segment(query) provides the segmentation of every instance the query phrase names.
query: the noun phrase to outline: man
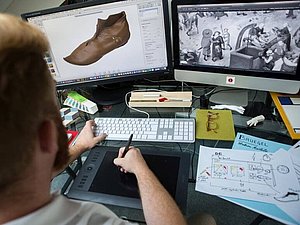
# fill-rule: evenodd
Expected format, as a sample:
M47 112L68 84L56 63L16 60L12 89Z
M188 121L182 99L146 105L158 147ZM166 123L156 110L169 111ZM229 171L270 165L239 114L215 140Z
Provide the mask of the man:
M85 151L91 148L97 143L105 139L105 134L94 138L92 130L93 122L88 121L79 136L75 145L67 151L67 138L60 117L55 95L55 84L49 73L43 58L44 53L48 48L48 44L42 33L28 24L12 16L0 14L0 110L1 118L0 149L1 153L0 162L0 224L118 224L127 224L128 222L122 220L102 205L93 203L71 201L61 195L50 195L50 180L69 163ZM147 224L185 224L184 218L174 201L148 168L138 149L131 148L124 158L117 158L113 163L122 167L125 172L133 172L137 178L141 196L145 217Z
M67 137L60 116L55 94L55 84L49 73L48 69L43 57L48 48L48 43L41 31L13 16L0 14L0 144L0 224L12 225L23 224L37 225L44 224L64 225L85 224L131 224L119 218L112 212L104 206L100 204L70 200L60 194L50 194L50 187L51 179L60 172L72 161L99 142L105 139L105 133L95 138L93 132L94 121L88 121L77 138L76 144L68 149L67 144ZM124 148L120 148L119 157L114 160L115 165L121 167L123 172L133 172L137 178L146 224L168 224L177 225L186 224L184 218L176 204L148 167L138 149L131 147L125 157L121 158ZM206 216L204 222L215 222ZM191 219L199 219L199 216Z

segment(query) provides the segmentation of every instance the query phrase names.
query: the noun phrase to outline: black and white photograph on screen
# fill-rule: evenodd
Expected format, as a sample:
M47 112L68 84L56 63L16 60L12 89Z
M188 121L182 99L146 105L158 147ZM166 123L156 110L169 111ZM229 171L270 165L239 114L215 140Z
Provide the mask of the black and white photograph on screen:
M300 10L263 10L257 11L253 10L241 11L200 11L195 10L180 12L179 17L180 57L180 63L196 66L211 66L263 71L283 71L287 73L295 74L300 53Z

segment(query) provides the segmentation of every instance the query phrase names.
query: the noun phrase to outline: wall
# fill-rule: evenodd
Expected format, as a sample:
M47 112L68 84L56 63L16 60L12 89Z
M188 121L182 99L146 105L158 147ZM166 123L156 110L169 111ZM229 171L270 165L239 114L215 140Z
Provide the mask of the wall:
M31 12L37 10L50 8L59 6L63 1L64 0L1 0L0 3L0 12L4 12L13 14L19 16L23 13Z

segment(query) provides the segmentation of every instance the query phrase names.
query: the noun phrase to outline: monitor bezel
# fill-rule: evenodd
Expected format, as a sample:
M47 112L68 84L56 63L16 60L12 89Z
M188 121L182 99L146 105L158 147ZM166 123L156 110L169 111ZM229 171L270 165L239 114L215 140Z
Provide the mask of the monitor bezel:
M186 72L191 76L191 72L202 72L208 74L212 74L224 76L229 75L240 77L247 77L251 78L255 77L262 78L263 82L267 79L285 80L292 81L300 81L300 58L298 61L296 72L296 74L289 74L280 72L256 71L250 71L238 69L229 68L213 67L208 67L199 65L195 66L185 65L180 64L180 49L179 42L180 44L179 35L179 28L178 13L177 6L186 5L193 5L222 4L237 4L241 3L245 4L250 3L256 3L259 1L252 0L245 2L233 0L217 1L219 0L187 0L183 1L179 0L173 0L171 5L172 11L171 13L172 17L172 23L173 45L174 62L174 66L175 80L188 81L186 79L176 78L176 70ZM259 3L271 4L275 2L289 2L297 4L300 3L300 1L284 1L285 0L277 1L271 1L265 0ZM210 84L214 84L213 80ZM221 83L217 84L215 85L221 85ZM198 81L195 79L193 82ZM226 84L221 86L227 86Z
M161 0L162 3L164 18L166 49L167 65L165 70L151 71L129 74L117 77L113 77L91 80L76 82L60 84L55 83L58 90L72 88L81 87L96 86L94 85L120 84L136 82L140 82L146 79L157 81L168 79L173 79L172 47L171 44L171 34L170 19L168 5L167 1ZM115 0L94 0L92 1L82 2L74 4L68 5L62 5L57 7L30 12L21 14L21 18L26 21L30 18L34 17L39 16L71 10L81 8L119 2Z

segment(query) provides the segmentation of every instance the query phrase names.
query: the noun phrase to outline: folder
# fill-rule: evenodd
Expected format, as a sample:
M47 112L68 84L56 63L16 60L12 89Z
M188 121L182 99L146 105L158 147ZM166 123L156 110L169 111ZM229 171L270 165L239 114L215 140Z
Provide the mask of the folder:
M276 107L286 127L291 138L294 139L300 139L300 95L299 93L295 95L288 94L284 94L271 92L271 96Z

